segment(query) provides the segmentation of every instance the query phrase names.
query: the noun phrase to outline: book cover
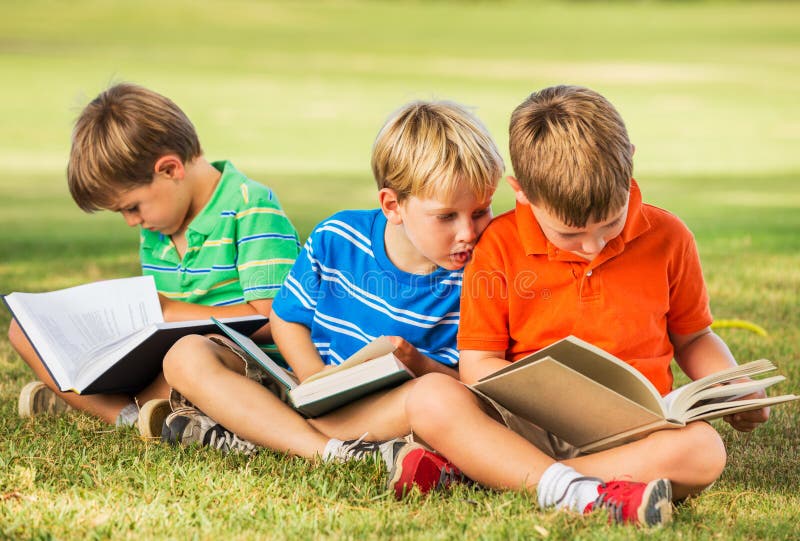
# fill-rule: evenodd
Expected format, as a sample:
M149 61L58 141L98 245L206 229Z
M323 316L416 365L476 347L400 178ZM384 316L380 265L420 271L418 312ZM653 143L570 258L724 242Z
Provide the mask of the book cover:
M472 386L474 390L586 452L598 451L643 437L656 430L680 427L693 420L718 418L736 412L750 410L797 399L796 395L784 395L759 399L742 399L745 395L764 389L784 379L780 376L739 383L733 381L776 369L770 361L761 360L734 367L694 381L662 398L652 383L627 363L591 344L571 336L557 342L482 379Z
M365 346L339 365L317 373L300 383L288 372L278 365L249 339L218 320L214 320L222 332L230 338L252 359L261 365L268 374L278 383L286 388L293 407L298 411L309 417L317 417L378 391L398 385L414 377L410 370L401 363L393 353L395 348L386 337L380 337Z

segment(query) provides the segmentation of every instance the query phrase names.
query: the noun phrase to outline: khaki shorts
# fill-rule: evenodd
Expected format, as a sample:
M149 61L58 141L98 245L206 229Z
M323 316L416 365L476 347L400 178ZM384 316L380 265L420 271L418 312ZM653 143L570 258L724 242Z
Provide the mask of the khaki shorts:
M559 461L575 457L581 454L578 448L550 433L533 423L513 413L496 402L473 389L469 389L479 398L485 411L512 431L524 438L550 457Z
M243 375L261 385L284 402L288 404L288 395L285 388L275 382L259 364L251 360L249 356L243 351L236 344L226 337L221 335L212 334L205 336L210 340L215 343L231 350L240 359L243 364ZM174 412L177 408L184 407L191 407L200 410L196 406L178 391L172 387L169 399L171 408Z

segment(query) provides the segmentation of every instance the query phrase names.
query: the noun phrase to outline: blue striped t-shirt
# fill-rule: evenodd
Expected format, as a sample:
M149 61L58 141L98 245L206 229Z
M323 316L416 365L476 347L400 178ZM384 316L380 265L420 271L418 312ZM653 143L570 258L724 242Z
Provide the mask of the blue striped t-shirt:
M343 210L319 224L310 236L273 303L273 309L283 320L301 324L311 329L311 337L325 364L339 364L356 351L380 335L394 335L402 337L427 356L447 366L457 366L456 336L459 320L459 304L463 271L450 271L440 267L431 274L421 275L401 271L387 257L384 244L384 234L387 222L381 210Z

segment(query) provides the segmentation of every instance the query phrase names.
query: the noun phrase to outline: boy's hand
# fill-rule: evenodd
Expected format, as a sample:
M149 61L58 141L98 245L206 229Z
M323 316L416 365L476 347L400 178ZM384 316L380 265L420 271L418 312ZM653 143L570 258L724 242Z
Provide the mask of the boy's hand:
M765 407L760 409L736 413L731 415L725 416L724 420L730 424L735 429L742 432L750 432L769 419L770 407ZM742 398L762 398L766 397L766 393L761 390Z
M395 356L417 377L430 372L440 372L445 373L453 377L457 377L457 371L431 359L423 354L413 345L400 336L386 336L396 348L394 352Z
M418 376L423 373L419 369L424 357L417 348L400 336L389 336L387 337L396 348L394 352L395 356L408 368Z
M163 316L165 321L171 321L169 317L169 311L171 310L168 308L176 302L168 298L162 294L158 292L158 296Z

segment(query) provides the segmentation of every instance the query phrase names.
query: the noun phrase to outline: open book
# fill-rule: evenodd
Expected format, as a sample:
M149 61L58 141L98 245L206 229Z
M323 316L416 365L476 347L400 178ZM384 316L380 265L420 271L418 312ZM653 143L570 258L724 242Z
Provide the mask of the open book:
M783 380L783 375L743 382L733 381L775 370L774 364L767 360L758 360L713 374L684 385L662 398L652 383L633 367L603 350L573 336L569 336L478 381L472 388L516 414L532 422L586 452L598 451L646 436L653 431L684 426L691 421L718 418L737 412L751 410L800 398L794 394L758 399L741 399L747 395Z
M377 391L398 385L414 377L413 373L394 355L395 346L385 337L379 337L356 352L341 364L308 377L304 382L298 383L296 377L278 365L251 340L222 322L212 318L217 324L220 330L230 338L267 372L276 382L287 389L289 398L293 407L308 417L316 417Z
M61 390L84 394L103 393L134 393L151 382L161 370L163 357L171 346L183 335L217 332L217 327L211 320L164 322L153 278L149 276L102 281L45 293L11 293L3 299L47 369ZM268 322L263 315L225 319L242 332L250 334Z

